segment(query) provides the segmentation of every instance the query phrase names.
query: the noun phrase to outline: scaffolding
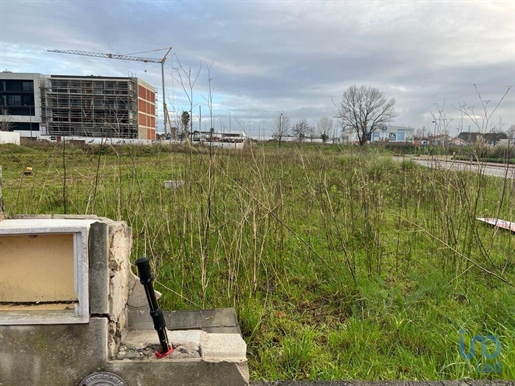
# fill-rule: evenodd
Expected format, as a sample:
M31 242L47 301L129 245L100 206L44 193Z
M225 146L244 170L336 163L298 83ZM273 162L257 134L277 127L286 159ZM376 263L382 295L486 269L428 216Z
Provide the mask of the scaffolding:
M76 77L58 76L52 76L42 81L41 90L42 121L46 130L45 135L138 139L138 99L137 78Z

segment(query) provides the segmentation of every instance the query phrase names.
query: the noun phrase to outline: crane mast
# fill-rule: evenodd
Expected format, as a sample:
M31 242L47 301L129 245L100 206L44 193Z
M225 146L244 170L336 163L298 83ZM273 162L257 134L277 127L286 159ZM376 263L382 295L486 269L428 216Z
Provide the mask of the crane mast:
M166 137L167 131L167 124L169 120L165 96L164 69L164 64L168 55L173 47L165 48L167 51L161 59L140 57L136 56L116 54L106 53L101 53L84 51L72 50L46 50L49 52L67 54L87 56L102 58L124 60L136 61L140 61L146 63L161 63L162 92L163 104L163 112L164 132Z

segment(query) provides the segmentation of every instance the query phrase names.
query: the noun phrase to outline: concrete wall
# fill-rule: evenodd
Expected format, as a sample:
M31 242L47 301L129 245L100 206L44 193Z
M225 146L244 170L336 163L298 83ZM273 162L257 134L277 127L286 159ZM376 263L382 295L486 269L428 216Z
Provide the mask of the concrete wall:
M108 319L104 317L92 317L88 324L63 325L19 326L0 326L0 385L33 385L76 386L87 375L96 371L104 365L107 359L107 341Z
M127 320L126 304L129 294L129 286L123 283L131 273L129 260L131 240L131 230L122 222L117 222L92 216L38 216L38 220L59 220L83 219L90 228L86 242L88 246L89 274L89 307L91 314L87 324L66 324L32 325L30 317L41 317L47 310L23 311L30 316L25 325L6 325L1 320L8 320L9 309L0 309L0 385L39 385L70 386L77 385L87 375L104 368L111 355L116 350ZM32 281L39 282L38 275L51 277L43 286L49 298L59 298L70 295L70 282L77 276L72 266L70 273L70 235L40 235L27 242L28 236L2 236L0 248L0 270L2 285L5 278L11 285L10 274L17 275L25 271L31 281L20 280L19 294L15 295L9 291L0 298L1 303L7 297L34 301L39 295L32 293ZM38 250L29 252L30 256L24 257L17 253L19 247L28 252L29 246ZM52 271L45 271L45 258L58 267ZM39 260L43 263L30 266L29 261ZM16 267L18 259L26 260ZM62 280L66 281L67 285L56 284ZM35 223L35 219L25 219L29 223ZM22 245L24 241L28 243L25 249ZM6 246L9 252L3 252ZM66 245L60 247L61 242Z
M71 283L76 292L85 276L88 284L88 318L85 322L68 319L62 323L55 314L72 313L74 310L50 310L27 307L23 312L0 306L0 386L25 385L79 386L83 380L98 376L92 373L110 372L125 380L127 386L203 385L208 386L247 385L249 376L246 358L246 345L241 336L234 310L230 309L165 313L164 317L170 327L176 328L168 334L175 351L163 359L157 359L155 353L160 344L151 319L144 288L131 270L130 262L131 240L131 229L124 223L94 216L53 215L0 221L0 294L0 304L20 299L34 305L41 294L33 289L34 284L40 286L50 302L69 296ZM64 269L45 272L46 263ZM79 292L79 303L83 303L84 292ZM73 237L74 251L70 251L70 237ZM38 237L30 237L31 228ZM16 291L6 287L17 285ZM43 281L38 275L51 278ZM86 245L87 254L81 253ZM28 282L21 276L27 274ZM50 323L38 324L42 320Z
M155 88L138 78L138 138L143 139L156 140L156 117L155 92Z
M0 131L0 144L13 144L20 145L20 133L16 132L4 132Z

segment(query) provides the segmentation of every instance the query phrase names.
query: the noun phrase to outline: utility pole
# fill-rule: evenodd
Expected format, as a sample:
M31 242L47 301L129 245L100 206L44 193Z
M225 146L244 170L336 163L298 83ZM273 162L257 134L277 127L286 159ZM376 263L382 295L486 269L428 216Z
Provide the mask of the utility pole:
M201 105L199 105L199 135L202 132L201 127L201 119L202 115L201 112Z
M31 141L33 139L32 122L32 107L29 106L29 111L30 127L30 137Z

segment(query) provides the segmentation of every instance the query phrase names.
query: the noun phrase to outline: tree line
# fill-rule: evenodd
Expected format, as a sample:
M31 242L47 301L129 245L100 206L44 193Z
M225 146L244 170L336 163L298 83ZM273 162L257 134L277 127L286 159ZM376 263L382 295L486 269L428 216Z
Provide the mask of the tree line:
M376 131L390 122L397 116L395 109L395 98L388 99L377 88L369 86L359 86L353 85L343 93L341 101L335 105L337 112L336 119L337 117L340 126L336 130L341 129L342 133L346 132L350 134L355 134L358 140L359 145L363 145L370 140L372 133ZM302 119L292 125L287 115L282 111L276 119L274 131L271 136L280 143L286 138L293 136L301 142L308 138L312 140L317 139L321 139L324 143L328 140L333 132L333 123L332 119L325 117L320 118L315 127L309 125L306 119Z

